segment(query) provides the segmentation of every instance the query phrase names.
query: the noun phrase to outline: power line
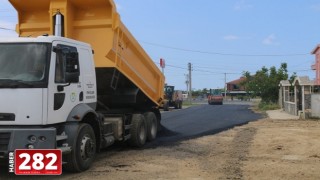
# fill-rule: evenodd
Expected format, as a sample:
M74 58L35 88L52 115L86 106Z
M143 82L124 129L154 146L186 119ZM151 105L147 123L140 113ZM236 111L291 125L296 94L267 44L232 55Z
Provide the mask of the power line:
M194 52L202 53L213 54L222 55L239 56L287 56L304 55L308 55L306 54L296 54L278 55L248 55L242 54L228 54L218 53L208 52L202 51L192 50L177 48L166 46L155 44L154 43L142 42L144 43L157 46L179 50ZM214 74L243 74L241 73L229 73L215 72L211 71L203 70L194 69L194 71L200 72L204 72ZM181 67L167 64L166 66L181 69L188 70L188 68ZM296 72L311 71L311 69L303 69L305 70L288 71L291 72ZM16 31L13 29L2 27L0 27L1 30ZM211 68L209 67L204 67L196 66L194 67L203 68ZM156 62L154 63L158 64L160 63ZM308 54L309 56L309 53Z
M170 65L166 64L166 66L180 69L188 70L188 68L178 66ZM161 63L153 61L155 63L159 65Z
M313 71L312 69L304 69L302 70L291 70L287 72L300 72Z
M243 74L241 73L233 73L227 72L229 73L221 72L216 72L204 70L194 69L194 71L199 72L204 72L214 74Z
M166 66L180 69L188 70L188 68L181 67L172 65L166 65Z
M192 69L193 71L200 72L208 73L213 74L243 74L241 73L236 73L226 72L228 73L224 72L215 72L206 70L196 69ZM166 64L166 66L170 67L175 68L186 70L188 70L190 69L178 66ZM154 61L154 63L159 64L161 63L159 63Z
M225 72L217 72L205 70L197 69L191 69L194 71L198 72L207 73L219 75L227 74L234 75L242 75L242 73ZM301 69L299 70L291 70L287 72L303 72L312 71L312 69ZM170 67L175 68L186 70L188 70L188 68L180 67L181 66L170 65L166 64L166 66ZM157 64L160 64L156 62L154 62Z
M148 45L155 46L163 48L177 50L181 51L197 53L206 54L216 55L227 56L234 56L251 57L280 57L297 56L303 56L310 55L310 53L296 53L290 54L244 54L228 53L214 52L197 50L187 49L175 47L153 43L142 41L140 41L140 42Z
M0 27L1 31L2 30L14 31L16 30L8 28L2 27Z

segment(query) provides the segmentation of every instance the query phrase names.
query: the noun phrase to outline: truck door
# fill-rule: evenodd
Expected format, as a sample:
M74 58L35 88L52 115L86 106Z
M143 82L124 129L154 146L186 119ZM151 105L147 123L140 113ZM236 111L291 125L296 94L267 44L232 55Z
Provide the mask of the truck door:
M52 59L51 64L49 80L48 93L48 119L47 124L53 124L63 122L65 122L69 114L73 108L83 100L83 92L80 77L79 57L78 53L77 48L72 46L53 43L53 50L56 57Z

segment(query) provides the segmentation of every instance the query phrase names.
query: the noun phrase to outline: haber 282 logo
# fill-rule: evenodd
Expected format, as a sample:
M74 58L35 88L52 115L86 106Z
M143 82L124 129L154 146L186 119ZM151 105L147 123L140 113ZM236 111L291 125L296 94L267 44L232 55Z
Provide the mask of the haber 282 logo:
M60 175L62 172L62 154L61 150L57 149L17 149L19 150L15 150L14 157L14 163L11 167L14 166L14 171L16 175ZM9 167L10 167L10 161L9 162ZM9 169L11 172L10 168Z

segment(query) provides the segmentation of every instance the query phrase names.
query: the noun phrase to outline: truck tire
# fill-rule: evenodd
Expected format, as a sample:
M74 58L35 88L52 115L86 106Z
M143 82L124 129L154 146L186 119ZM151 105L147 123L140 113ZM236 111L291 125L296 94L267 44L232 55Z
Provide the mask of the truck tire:
M147 141L151 141L155 139L157 135L157 130L158 132L157 128L158 124L157 119L154 113L152 112L146 112L145 114L144 112L145 121L146 119L147 135Z
M76 137L72 146L72 152L68 154L64 157L67 163L63 165L64 169L68 171L75 172L81 172L86 170L90 168L90 167L93 162L96 155L96 141L94 132L92 128L89 124L85 123L81 123L78 128Z
M174 102L174 105L175 109L180 109L179 106L180 108L179 104L179 100L178 100Z
M130 131L131 137L128 142L129 142L130 145L134 147L141 147L145 144L147 137L147 131L145 119L143 115L141 114L133 114L132 118L131 127Z
M164 111L169 111L169 102L165 102L167 103L164 103L163 107Z

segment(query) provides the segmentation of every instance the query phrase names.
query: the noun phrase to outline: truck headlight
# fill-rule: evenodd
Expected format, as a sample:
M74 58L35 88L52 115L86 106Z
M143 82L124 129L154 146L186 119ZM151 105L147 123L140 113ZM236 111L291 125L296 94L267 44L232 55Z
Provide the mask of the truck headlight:
M28 144L27 147L29 149L34 149L34 145L32 144Z

